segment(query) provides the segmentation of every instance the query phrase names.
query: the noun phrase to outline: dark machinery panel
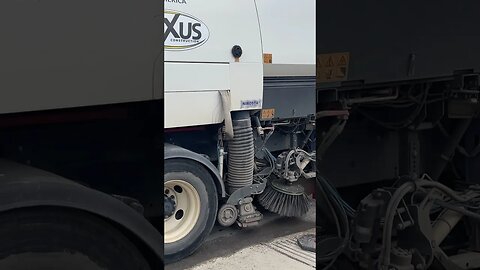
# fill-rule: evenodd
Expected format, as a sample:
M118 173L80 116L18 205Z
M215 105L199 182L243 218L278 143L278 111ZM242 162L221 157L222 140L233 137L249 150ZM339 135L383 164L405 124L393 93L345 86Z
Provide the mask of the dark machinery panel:
M376 181L395 178L399 173L399 138L398 134L391 132L378 132L378 130L370 129L368 127L349 122L350 125L347 131L341 134L328 150L325 156L319 164L319 169L325 177L332 179L332 184L338 187L342 187Z
M347 81L358 81L368 84L447 76L453 75L457 71L480 72L480 17L477 13L480 9L480 1L385 1L381 2L373 1L354 1L340 0L338 1L323 1L317 12L317 54L325 54L349 52L348 75L340 80Z
M275 109L274 118L287 119L291 118L304 117L315 114L316 107L315 98L315 77L268 77L264 79L264 95L263 108L268 109ZM308 100L311 102L304 102Z
M106 0L102 1L86 0L50 0L46 1L26 0L2 0L0 6L0 113L5 113L125 102L145 100L150 100L158 90L163 73L162 41L162 2L155 0L134 1L126 0Z

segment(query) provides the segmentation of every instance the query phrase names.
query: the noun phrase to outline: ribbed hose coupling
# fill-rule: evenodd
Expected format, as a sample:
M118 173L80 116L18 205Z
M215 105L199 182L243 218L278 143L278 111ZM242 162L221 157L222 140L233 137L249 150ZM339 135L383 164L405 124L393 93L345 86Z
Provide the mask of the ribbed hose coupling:
M254 146L253 131L250 116L248 112L232 112L234 138L228 142L228 163L227 184L228 192L231 194L238 189L253 183L254 163Z

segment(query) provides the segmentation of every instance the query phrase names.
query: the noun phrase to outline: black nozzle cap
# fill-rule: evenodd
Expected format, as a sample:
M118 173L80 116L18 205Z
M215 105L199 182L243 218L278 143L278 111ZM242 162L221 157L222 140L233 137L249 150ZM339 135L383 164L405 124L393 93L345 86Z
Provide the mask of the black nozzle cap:
M241 46L237 45L234 45L232 48L232 54L235 58L239 58L241 57L243 52Z

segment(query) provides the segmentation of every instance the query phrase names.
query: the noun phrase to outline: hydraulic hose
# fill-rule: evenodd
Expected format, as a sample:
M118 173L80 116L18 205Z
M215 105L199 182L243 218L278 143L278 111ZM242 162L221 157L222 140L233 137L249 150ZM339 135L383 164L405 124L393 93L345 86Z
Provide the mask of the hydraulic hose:
M382 251L380 255L380 266L383 269L389 269L390 260L391 244L391 239L392 235L393 225L395 214L399 204L405 195L413 191L418 187L426 188L427 187L431 188L435 188L441 191L446 195L459 202L464 202L468 200L468 198L462 197L455 193L455 191L444 185L440 183L426 180L419 180L415 182L409 182L405 183L398 188L394 193L391 198L387 206L386 211L386 215L383 232L383 247ZM457 209L460 213L466 214L465 211Z
M384 225L383 236L383 247L382 251L380 255L380 266L384 269L388 270L390 262L391 242L392 233L393 225L395 214L396 208L397 210L399 204L405 195L414 190L415 190L415 183L411 182L407 182L402 185L395 191L390 200L387 206L387 211Z

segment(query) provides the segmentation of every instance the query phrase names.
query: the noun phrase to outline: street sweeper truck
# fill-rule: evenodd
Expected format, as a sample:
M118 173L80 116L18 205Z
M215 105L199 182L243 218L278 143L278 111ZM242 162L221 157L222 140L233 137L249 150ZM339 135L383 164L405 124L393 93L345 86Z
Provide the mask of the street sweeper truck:
M167 261L178 260L194 252L210 232L214 225L248 227L256 225L262 218L262 211L268 210L283 216L300 216L307 212L309 204L307 183L315 176L315 0L289 1L275 1L261 0L237 1L227 0L195 1L165 1L164 36L165 53L164 174L164 227L165 257Z

